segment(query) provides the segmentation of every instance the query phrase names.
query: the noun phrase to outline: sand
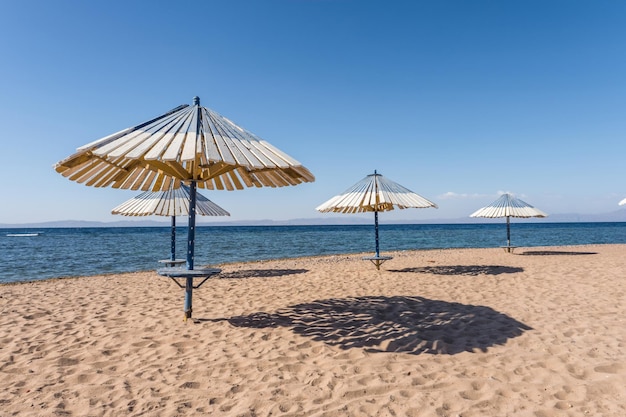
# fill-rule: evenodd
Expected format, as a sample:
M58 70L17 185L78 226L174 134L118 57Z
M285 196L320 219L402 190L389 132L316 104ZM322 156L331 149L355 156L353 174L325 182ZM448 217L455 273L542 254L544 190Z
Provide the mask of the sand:
M378 270L355 254L222 265L223 273L194 292L193 319L183 322L184 291L167 278L148 272L51 280L0 286L0 416L419 416L626 416L626 245L597 245L519 249L511 255L498 248L385 252L394 257Z

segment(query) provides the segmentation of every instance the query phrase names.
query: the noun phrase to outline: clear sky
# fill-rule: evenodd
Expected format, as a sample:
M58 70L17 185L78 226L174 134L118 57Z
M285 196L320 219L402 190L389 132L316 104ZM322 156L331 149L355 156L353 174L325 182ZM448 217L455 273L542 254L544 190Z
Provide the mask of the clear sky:
M231 213L231 220L290 219L335 216L316 212L315 207L376 171L440 205L438 209L411 209L386 213L384 219L441 219L465 217L497 198L499 192L509 191L547 213L601 213L619 210L618 202L626 196L624 161L626 146L626 2L617 0L429 1L308 0L138 1L0 1L0 165L2 197L0 224L75 219L109 221L124 220L109 210L138 193L130 191L92 188L67 180L53 170L53 165L86 143L155 117L199 95L202 104L241 125L300 161L316 175L315 183L277 189L201 192Z

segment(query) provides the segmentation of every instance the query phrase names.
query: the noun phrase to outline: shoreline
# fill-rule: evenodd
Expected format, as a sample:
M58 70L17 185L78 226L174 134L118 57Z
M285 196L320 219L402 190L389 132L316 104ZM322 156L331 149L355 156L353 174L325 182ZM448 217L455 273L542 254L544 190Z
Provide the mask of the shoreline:
M171 250L171 230L128 231L121 228L105 228L101 230L76 229L46 233L40 237L0 239L0 246L6 253L5 267L0 273L0 281L6 282L33 279L57 278L64 276L92 276L104 273L121 273L152 270L158 266L157 260L169 257ZM374 251L374 231L372 227L357 228L351 227L329 228L306 227L284 230L273 228L258 230L247 228L236 230L222 229L197 235L195 265L278 259L292 257L370 252ZM391 227L381 234L381 253L389 251L468 247L497 248L506 242L506 228L494 223L493 227L485 225L445 226L410 226ZM519 247L626 243L626 228L619 225L590 223L582 225L528 225L513 233L513 244ZM184 256L186 245L184 233L177 233L178 258Z
M376 415L494 417L513 415L521 417L599 415L614 417L626 415L626 276L626 244L601 244L522 248L512 255L499 248L475 249L438 249L383 252L394 257L378 270L358 254L350 254L222 264L223 275L194 291L192 319L183 323L184 290L152 271L31 281L0 286L0 409L9 415L148 416L209 414L220 416L315 416Z
M161 222L152 220L142 221L133 220L104 222L83 220L70 221L54 221L38 223L8 224L0 224L0 230L29 229L56 229L97 228L171 228L171 223L165 221ZM197 222L195 227L278 227L339 226L372 226L371 219L363 217L361 221L347 222L343 219L338 222L331 221L329 217L318 219L314 222L300 222L292 220L261 221L219 222ZM569 224L602 223L626 223L626 219L612 218L613 212L598 214L553 214L543 220L539 218L515 218L515 223L522 224ZM380 226L425 225L433 226L491 224L502 224L502 218L478 218L463 217L459 218L423 220L425 219L403 220L382 220ZM567 220L552 220L556 217L563 217ZM598 220L597 216L609 216L610 217ZM578 219L583 216L583 220L573 220L573 218ZM180 227L186 229L186 225ZM182 218L187 216L176 216Z
M212 264L202 264L197 267L222 268L242 264L249 264L273 262L302 261L309 260L313 261L319 258L331 258L335 257L344 258L349 258L354 257L359 259L363 256L370 256L373 252L361 252L357 253L345 253L276 258L228 262ZM156 272L157 267L152 269L138 270L134 270L122 272L109 272L90 275L64 276L53 277L23 281L18 281L0 282L0 287L4 286L25 284L45 281L75 279L98 277L107 277L125 274L144 273ZM488 247L464 247L460 248L435 248L413 249L380 251L382 255L391 256L393 257L407 253L414 253L418 254L430 251L483 250L498 249L502 250L502 248ZM626 243L598 243L596 244L576 244L570 245L540 246L516 246L513 255L523 254L521 251L545 249L551 250L559 248L593 247L596 246L626 246Z

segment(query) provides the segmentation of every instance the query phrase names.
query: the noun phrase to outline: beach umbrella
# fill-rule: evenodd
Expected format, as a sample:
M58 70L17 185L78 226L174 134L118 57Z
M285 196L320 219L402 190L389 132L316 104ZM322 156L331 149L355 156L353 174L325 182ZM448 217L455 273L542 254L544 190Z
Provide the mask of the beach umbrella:
M212 110L201 106L199 97L194 97L193 105L181 105L162 115L138 125L120 131L80 147L77 152L54 165L55 170L68 179L90 186L149 191L159 191L179 187L180 183L188 184L190 192L187 252L186 260L188 273L186 278L185 319L191 317L191 304L193 277L202 276L202 271L194 271L195 220L197 187L208 189L231 190L247 187L281 187L315 181L313 174L299 162L259 137Z
M170 264L174 265L176 260L176 216L189 216L190 191L189 187L185 185L181 185L178 189L172 188L166 191L147 191L136 196L112 209L112 214L128 216L145 216L154 215L171 217L171 251ZM228 212L198 192L196 195L196 215L211 216L231 216Z
M378 213L395 209L418 208L426 208L430 207L437 208L436 204L406 188L386 178L374 171L374 174L369 175L342 193L330 199L315 209L324 213L330 212L353 214L351 213L374 212L375 234L375 256L366 258L373 261L378 270L381 263L391 257L380 257L379 244Z
M626 205L626 198L624 199L619 202L619 205Z
M523 218L527 218L536 217L540 218L547 217L548 215L509 193L504 193L496 200L490 204L476 211L469 216L472 217L495 218L501 218L506 217L507 231L507 245L505 248L510 253L512 248L510 244L510 217Z

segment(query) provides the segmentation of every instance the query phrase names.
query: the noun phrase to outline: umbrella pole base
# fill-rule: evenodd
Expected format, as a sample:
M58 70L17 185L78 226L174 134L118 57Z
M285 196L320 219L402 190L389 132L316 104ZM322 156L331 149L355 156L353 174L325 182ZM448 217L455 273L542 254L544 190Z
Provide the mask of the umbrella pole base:
M192 309L191 309L184 311L184 320L185 322L192 317Z
M376 267L377 270L380 270L380 265L386 261L394 258L390 256L382 256L376 255L378 256L366 256L361 258L364 260L368 260L372 262Z

